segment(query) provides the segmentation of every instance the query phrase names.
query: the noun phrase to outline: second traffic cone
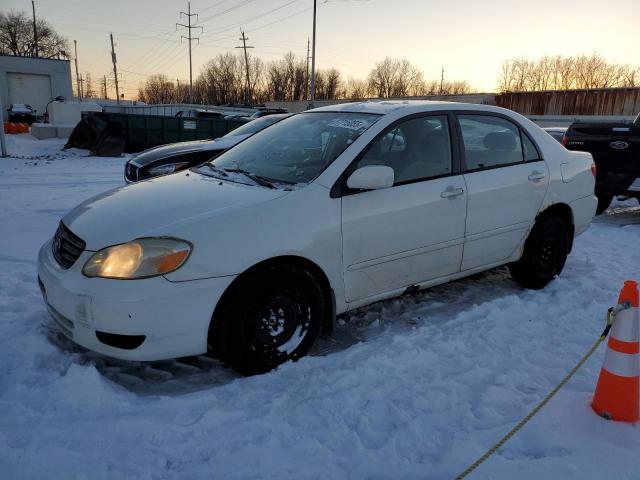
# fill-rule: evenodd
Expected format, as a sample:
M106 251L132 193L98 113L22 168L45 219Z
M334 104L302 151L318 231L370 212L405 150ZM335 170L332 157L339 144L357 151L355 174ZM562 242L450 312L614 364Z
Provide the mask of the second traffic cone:
M639 295L637 281L626 281L619 297L618 304L628 303L632 307L618 312L610 332L607 350L592 403L592 407L596 413L608 419L632 423L640 420L640 334Z

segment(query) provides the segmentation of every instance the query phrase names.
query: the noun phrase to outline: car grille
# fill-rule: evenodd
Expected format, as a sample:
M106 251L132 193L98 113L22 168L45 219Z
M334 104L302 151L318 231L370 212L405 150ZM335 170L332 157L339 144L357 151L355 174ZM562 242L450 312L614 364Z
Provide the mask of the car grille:
M126 166L125 171L125 175L126 179L132 182L134 182L138 181L138 168L134 165L130 163L129 162Z
M60 222L52 243L52 253L57 262L65 269L70 268L75 262L84 250L86 245L84 241L74 234L61 222Z

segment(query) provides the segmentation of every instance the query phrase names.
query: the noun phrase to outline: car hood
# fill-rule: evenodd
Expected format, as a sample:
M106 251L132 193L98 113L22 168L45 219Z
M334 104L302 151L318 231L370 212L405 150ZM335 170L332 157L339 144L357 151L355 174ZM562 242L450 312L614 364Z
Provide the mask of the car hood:
M238 135L225 138L221 138L214 140L203 140L175 143L154 147L141 152L133 157L130 161L139 167L143 167L155 161L184 154L205 151L210 151L227 150L248 136L249 135Z
M197 141L193 141L173 143L154 147L143 151L134 156L131 161L140 166L144 166L154 161L168 157L193 152L197 152L201 151L210 144L216 143L212 140L199 140Z
M96 251L107 246L126 242L141 237L167 235L171 232L179 231L179 224L200 221L225 213L229 213L254 204L268 201L286 195L288 191L232 182L202 175L192 171L186 171L114 189L94 197L80 204L63 218L63 223L74 233L85 241L87 250Z

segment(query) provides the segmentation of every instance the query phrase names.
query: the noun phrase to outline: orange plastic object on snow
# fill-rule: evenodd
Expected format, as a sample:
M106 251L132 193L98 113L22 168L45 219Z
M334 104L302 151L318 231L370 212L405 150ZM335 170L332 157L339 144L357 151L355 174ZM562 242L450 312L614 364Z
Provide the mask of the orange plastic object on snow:
M4 130L5 134L12 134L29 133L29 125L30 124L26 123L4 122Z
M640 420L640 321L639 294L637 282L628 280L624 284L619 296L618 305L627 303L632 307L619 311L616 315L609 337L607 350L593 399L592 407L596 413L605 418L613 420L631 423Z

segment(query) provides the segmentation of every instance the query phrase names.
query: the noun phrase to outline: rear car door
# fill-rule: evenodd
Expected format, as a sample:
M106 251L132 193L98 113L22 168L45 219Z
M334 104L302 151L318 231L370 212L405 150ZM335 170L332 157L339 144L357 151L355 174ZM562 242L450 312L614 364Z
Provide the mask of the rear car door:
M524 130L505 116L483 113L457 114L461 142L464 176L468 191L468 205L462 271L498 263L508 258L520 244L538 212L549 184L549 171L537 148Z
M466 209L466 188L459 167L458 155L451 141L450 127L453 117L446 114L414 116L400 121L381 132L345 172L345 177L356 169L368 165L385 165L394 169L396 183L390 188L366 191L343 191L342 203L343 255L344 279L347 302L351 302L459 272L462 255Z

